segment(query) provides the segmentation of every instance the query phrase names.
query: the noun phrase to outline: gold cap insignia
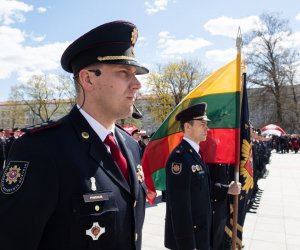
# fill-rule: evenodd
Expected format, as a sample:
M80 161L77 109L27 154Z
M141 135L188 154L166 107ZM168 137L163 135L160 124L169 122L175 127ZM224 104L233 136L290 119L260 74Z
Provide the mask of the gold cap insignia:
M136 28L134 28L131 35L131 42L133 46L136 42L138 37L138 32Z

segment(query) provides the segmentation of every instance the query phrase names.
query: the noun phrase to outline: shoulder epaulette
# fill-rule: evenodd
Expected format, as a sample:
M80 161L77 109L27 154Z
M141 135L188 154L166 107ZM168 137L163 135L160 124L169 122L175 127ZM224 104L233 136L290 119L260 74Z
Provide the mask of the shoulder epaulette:
M24 132L27 132L32 134L37 132L40 131L46 130L51 128L56 127L62 124L63 122L61 120L57 121L51 121L53 120L46 122L42 123L29 127L23 129Z
M185 148L180 145L175 151L175 153L179 155L183 154L184 150L184 149Z

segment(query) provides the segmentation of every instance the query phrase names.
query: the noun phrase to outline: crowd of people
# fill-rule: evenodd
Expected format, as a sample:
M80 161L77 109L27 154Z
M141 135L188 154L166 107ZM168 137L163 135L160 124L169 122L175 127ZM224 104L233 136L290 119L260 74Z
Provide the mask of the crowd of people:
M290 151L298 154L300 142L300 136L297 134L293 134L291 135L285 135L277 136L273 136L272 140L273 144L272 145L276 152L285 153L289 153Z
M130 134L117 125L115 121L132 116L134 102L141 85L136 76L149 73L148 69L137 62L134 51L134 47L138 37L138 31L135 25L126 21L117 21L101 25L84 34L68 46L61 58L62 68L73 75L76 92L76 104L69 114L59 120L28 129L22 137L18 138L21 131L17 129L10 138L4 138L5 131L0 129L1 145L1 164L4 168L0 173L0 235L1 249L20 250L62 250L105 249L140 250L142 245L142 231L145 214L147 189L145 183L141 160L150 138L148 135L141 135L140 130L136 129ZM206 114L207 104L203 102L188 107L177 114L176 119L184 134L182 141L170 154L165 168L166 174L166 193L165 247L171 249L188 250L226 250L224 227L231 213L230 195L238 195L241 190L241 183L233 181L228 172L229 166L207 166L200 153L199 143L206 140L210 120ZM260 192L256 181L267 176L266 164L268 164L272 147L272 140L266 140L257 133L252 133L255 190L248 209L255 209L256 196Z
M23 134L22 130L18 128L6 129L0 128L0 168L1 170L4 166L4 163L6 159L12 145L14 141L18 138Z

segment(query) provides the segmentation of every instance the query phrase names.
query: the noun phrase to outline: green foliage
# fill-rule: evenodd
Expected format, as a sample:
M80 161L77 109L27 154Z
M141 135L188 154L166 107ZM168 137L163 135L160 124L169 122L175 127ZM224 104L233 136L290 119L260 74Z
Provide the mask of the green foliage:
M33 75L27 83L16 85L11 88L10 99L12 101L19 105L22 104L25 111L33 123L37 122L45 122L50 120L54 118L58 118L68 112L75 103L75 90L73 85L73 81L69 78L65 76L61 76Z
M160 124L166 117L180 102L190 91L200 83L202 79L208 75L207 70L203 67L199 61L195 61L181 60L182 61L167 64L162 66L158 64L158 68L157 72L150 73L148 76L147 83L146 83L151 92L149 100L148 108L155 120L156 124Z

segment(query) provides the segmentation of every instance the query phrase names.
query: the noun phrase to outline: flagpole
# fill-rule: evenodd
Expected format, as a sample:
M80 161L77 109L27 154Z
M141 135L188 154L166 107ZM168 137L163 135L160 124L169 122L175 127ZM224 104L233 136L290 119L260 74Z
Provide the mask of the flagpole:
M237 53L236 74L236 79L237 89L241 91L241 57L242 39L241 30L239 26L237 37L236 40ZM233 212L233 217L232 238L232 250L236 250L237 225L238 211L238 199L239 195L235 195L234 197ZM235 161L235 166L234 168L235 176L234 180L236 183L239 182L239 178L240 148L240 132L238 129L236 134ZM241 99L240 102L237 118L238 119L237 123L239 124L239 128L241 127L240 125L241 103ZM241 94L240 99L242 96L242 92L240 92Z

